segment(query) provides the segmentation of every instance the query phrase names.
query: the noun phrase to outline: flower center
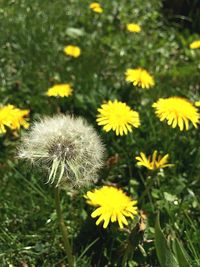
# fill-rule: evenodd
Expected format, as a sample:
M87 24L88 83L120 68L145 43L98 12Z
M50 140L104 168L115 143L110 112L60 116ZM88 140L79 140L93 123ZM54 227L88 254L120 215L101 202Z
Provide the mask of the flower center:
M61 139L56 141L55 141L51 143L48 149L48 152L51 156L56 157L63 160L67 159L68 160L73 159L75 156L75 145L69 140L65 140Z

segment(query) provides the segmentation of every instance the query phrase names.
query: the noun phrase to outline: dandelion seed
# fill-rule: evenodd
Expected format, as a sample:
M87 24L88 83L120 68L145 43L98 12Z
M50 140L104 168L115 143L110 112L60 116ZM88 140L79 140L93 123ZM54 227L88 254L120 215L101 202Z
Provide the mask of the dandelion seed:
M128 106L126 104L116 100L114 102L110 101L107 102L109 103L103 104L102 103L101 108L98 109L99 114L97 116L97 124L103 126L103 130L107 132L111 131L111 130L115 131L116 135L126 135L129 133L127 132L132 132L132 127L138 128L140 125L139 113L133 110Z
M155 110L156 115L159 117L160 121L168 120L167 121L168 125L171 125L173 129L174 128L178 126L181 131L185 129L188 130L189 128L189 121L191 121L194 127L197 128L198 126L200 116L198 112L197 108L194 107L191 102L190 102L186 99L179 97L171 97L165 99L161 98L155 103L152 105Z
M99 3L95 2L94 2L90 4L89 7L91 10L97 13L102 13L103 11L103 9Z
M192 42L190 45L190 49L196 49L200 48L200 40L199 40Z
M152 157L150 156L147 157L143 152L140 152L140 156L135 157L135 158L138 162L137 163L138 166L143 166L150 170L154 170L162 168L170 167L174 165L172 164L168 164L168 162L169 154L166 154L166 155L162 157L161 155L157 155L157 152L156 149L153 153Z
M67 186L78 187L83 186L93 181L97 178L97 171L101 168L104 149L100 139L93 128L87 124L87 122L81 118L75 118L68 116L58 115L51 118L47 117L38 122L34 123L31 129L22 139L22 144L19 153L19 157L29 160L33 163L35 163L44 168L49 172L49 176L48 183L56 184L56 186L62 187Z
M95 189L94 191L88 191L85 196L86 199L88 204L92 206L97 207L95 211L91 214L92 218L94 218L99 217L97 221L96 220L96 225L98 225L102 222L104 222L103 224L103 228L107 228L110 222L118 222L118 223L121 229L125 226L123 225L128 225L128 221L127 221L126 217L130 217L131 219L135 218L133 217L138 214L136 205L138 201L134 200L133 200L129 197L120 189L110 186L103 186L103 187L99 189Z
M72 95L73 90L71 86L69 85L71 84L59 84L55 85L53 87L49 88L46 94L48 95L46 96L62 97L67 97Z
M77 46L71 45L69 45L64 48L64 53L68 56L75 57L73 58L78 58L81 54L81 49Z
M7 130L6 127L11 129L12 130L19 130L21 126L25 128L29 128L29 124L25 118L29 113L29 110L25 110L19 109L17 108L13 105L8 104L8 105L0 107L0 134L2 134L6 133Z
M134 23L130 23L126 25L128 31L131 32L137 33L141 32L141 28L140 25Z
M125 73L126 78L125 78L127 82L132 82L134 86L138 86L143 88L144 89L148 89L154 86L155 84L154 78L145 70L141 68L136 68L138 69L127 69Z

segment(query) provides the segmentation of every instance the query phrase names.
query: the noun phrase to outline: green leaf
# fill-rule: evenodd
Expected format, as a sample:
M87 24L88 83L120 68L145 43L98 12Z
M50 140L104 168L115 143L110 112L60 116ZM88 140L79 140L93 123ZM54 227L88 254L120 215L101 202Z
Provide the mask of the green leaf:
M171 194L167 192L164 192L164 198L169 202L173 202L178 198L176 196Z
M85 33L83 29L74 28L70 27L72 28L67 28L66 33L68 36L73 37L79 37L84 35Z
M155 243L156 251L161 267L179 267L178 263L177 263L176 259L173 254L170 250L165 237L161 229L159 219L159 213L156 220L155 229Z
M173 249L179 264L182 267L189 267L192 265L190 265L188 260L188 256L182 245L176 237L173 241Z

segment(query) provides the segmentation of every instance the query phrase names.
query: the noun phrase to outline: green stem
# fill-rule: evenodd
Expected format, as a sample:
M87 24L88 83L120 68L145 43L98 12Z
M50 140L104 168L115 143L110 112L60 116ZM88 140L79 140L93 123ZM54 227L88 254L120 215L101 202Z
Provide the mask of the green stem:
M55 187L55 202L57 217L60 230L62 235L63 243L65 251L66 254L68 259L69 267L73 267L74 265L74 259L72 254L72 250L69 242L68 233L67 229L64 223L64 221L60 204L60 191L58 187Z
M149 183L146 187L146 188L143 192L138 201L139 202L141 202L148 193L148 195L149 199L153 209L153 204L150 193L150 190L154 182L153 176L152 178L151 176L151 181Z
M127 258L127 252L125 252L125 253L122 260L122 267L126 267L127 265L127 260L128 256Z

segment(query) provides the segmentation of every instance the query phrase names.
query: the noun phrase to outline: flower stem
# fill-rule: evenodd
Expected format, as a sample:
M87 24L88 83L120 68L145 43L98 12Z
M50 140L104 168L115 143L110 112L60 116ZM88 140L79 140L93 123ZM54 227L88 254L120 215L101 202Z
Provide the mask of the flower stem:
M68 259L69 267L73 267L74 265L74 259L72 254L72 250L69 242L68 233L67 229L64 223L64 221L60 204L60 191L58 187L55 187L55 202L57 217L60 230L62 235L63 243L65 251L66 254Z
M149 199L150 197L150 202L152 202L150 192L150 190L154 182L154 180L151 176L151 179L149 183L146 187L146 188L143 192L138 201L139 202L141 202L148 193Z
M147 185L144 179L142 174L139 172L140 177L145 187L145 189L140 197L138 201L140 203L142 203L146 195L148 195L149 200L151 205L152 210L154 211L154 207L152 199L150 192L150 190L154 183L154 180L152 176L151 179L149 183Z
M122 267L126 267L127 265L127 252L125 252L125 253L122 260Z

